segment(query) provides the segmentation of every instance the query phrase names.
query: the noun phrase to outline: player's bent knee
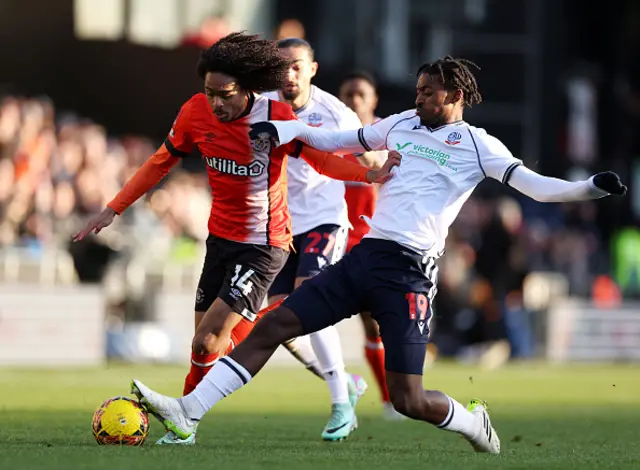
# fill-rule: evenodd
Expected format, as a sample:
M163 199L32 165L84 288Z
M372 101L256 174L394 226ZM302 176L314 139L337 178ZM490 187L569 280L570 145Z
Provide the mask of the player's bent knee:
M203 355L208 354L212 354L215 350L215 345L217 338L216 334L208 333L196 333L192 341L192 351L196 354Z
M380 336L379 328L377 323L372 317L369 313L364 312L360 314L360 315L364 330L366 338L370 340L379 338Z

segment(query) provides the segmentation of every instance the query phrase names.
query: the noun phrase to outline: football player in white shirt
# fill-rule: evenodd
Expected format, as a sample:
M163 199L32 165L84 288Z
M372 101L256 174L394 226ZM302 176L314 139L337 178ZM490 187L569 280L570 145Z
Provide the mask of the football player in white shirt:
M341 258L345 253L350 225L345 197L345 182L330 179L320 174L301 158L290 158L287 166L288 188L288 205L291 216L293 235L293 247L285 264L270 288L268 302L272 306L282 301L304 282ZM326 381L330 392L332 409L331 416L321 436L325 440L331 441L344 439L357 425L354 410L356 404L368 386L361 376L346 373L339 334L333 325L324 329L287 342L283 345L311 371ZM357 130L363 126L357 115L337 98L310 83L316 73L318 66L314 59L314 51L304 39L288 38L277 42L282 54L292 61L284 89L263 94L271 99L285 102L291 105L300 121L317 128L336 130Z
M431 302L436 290L436 257L441 254L449 227L476 185L487 177L496 179L541 202L566 202L600 198L611 194L624 195L627 189L614 172L599 173L584 181L571 182L542 176L524 167L498 139L463 121L463 108L482 101L468 61L446 57L420 67L418 74L416 108L387 118L357 131L332 131L311 128L301 123L270 122L256 124L252 131L253 138L268 132L279 145L296 138L322 150L352 152L386 148L401 153L402 161L393 178L382 187L369 234L345 257L303 285L258 324L248 338L227 357L220 359L192 394L179 399L162 396L135 380L132 389L164 422L182 436L189 436L202 416L221 399L247 383L258 373L280 344L290 338L318 330L364 310L370 311L379 324L386 352L387 384L394 407L404 415L463 435L477 452L500 453L500 443L483 401L473 399L466 407L440 391L422 389L422 372L431 315Z

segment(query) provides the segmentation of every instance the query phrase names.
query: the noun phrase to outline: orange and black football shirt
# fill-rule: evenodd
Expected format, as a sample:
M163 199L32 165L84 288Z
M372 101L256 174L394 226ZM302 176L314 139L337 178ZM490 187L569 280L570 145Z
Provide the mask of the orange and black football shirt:
M161 180L180 159L189 156L196 146L206 164L212 199L208 228L210 233L218 237L238 242L276 246L287 250L292 239L290 218L287 205L287 177L286 164L288 156L300 156L320 173L340 180L366 182L367 169L358 164L347 162L338 156L316 150L297 141L273 149L269 138L249 140L250 124L270 120L289 120L298 119L289 105L258 95L251 95L247 109L240 118L229 122L219 122L213 113L205 95L199 92L183 105L164 144L138 171L108 206L119 214Z

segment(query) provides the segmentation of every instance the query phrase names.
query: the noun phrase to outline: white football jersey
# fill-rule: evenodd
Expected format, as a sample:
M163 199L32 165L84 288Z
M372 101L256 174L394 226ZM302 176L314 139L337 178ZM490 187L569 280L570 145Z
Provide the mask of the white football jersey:
M346 227L350 227L346 203L344 198L345 190L344 182L332 179L316 172L310 165L300 158L290 158L288 162L288 205L292 220L293 235L297 235L308 231L320 225L327 224L335 224ZM333 130L343 130L358 129L362 127L362 123L355 113L334 96L312 84L310 98L306 105L296 111L298 118L308 125ZM273 100L281 100L278 91L263 94Z
M393 169L394 177L381 187L375 212L370 222L371 230L365 237L392 240L434 257L440 256L443 251L448 230L474 189L484 178L489 177L505 182L516 167L523 163L516 159L501 141L482 130L462 121L431 129L422 125L414 109L399 114L393 115L359 130L358 135L361 144L368 150L397 150L402 156L401 165Z

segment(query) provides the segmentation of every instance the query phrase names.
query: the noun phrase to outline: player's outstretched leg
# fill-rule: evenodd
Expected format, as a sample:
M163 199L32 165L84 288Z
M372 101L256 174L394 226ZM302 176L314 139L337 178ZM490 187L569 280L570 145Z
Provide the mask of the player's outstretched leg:
M246 339L258 320L271 311L283 303L281 301L262 310L257 314L254 323L244 318L233 328L231 335L231 341L225 353L226 356L234 349L235 345L239 344ZM196 445L196 433L191 434L189 438L185 439L178 438L172 431L168 431L165 435L160 438L156 443L158 445ZM183 395L187 395L192 392L219 358L217 354L211 357L211 363L205 368L198 369L198 377L195 381L194 376L192 373L188 378L194 379L190 388L185 387ZM192 363L192 372L195 366Z
M261 370L280 344L294 337L304 335L298 318L290 309L281 306L268 314L258 323L247 339L235 348L231 354L218 360L193 392L181 398L173 398L159 394L137 380L132 380L132 391L154 416L168 429L181 439L188 439L194 432L200 419L220 400L245 385Z
M387 371L387 383L393 405L402 414L411 418L428 422L441 429L459 433L470 443L476 452L482 452L500 454L500 439L492 426L486 403L481 400L473 400L465 407L455 400L440 391L422 389L422 375L405 374Z

